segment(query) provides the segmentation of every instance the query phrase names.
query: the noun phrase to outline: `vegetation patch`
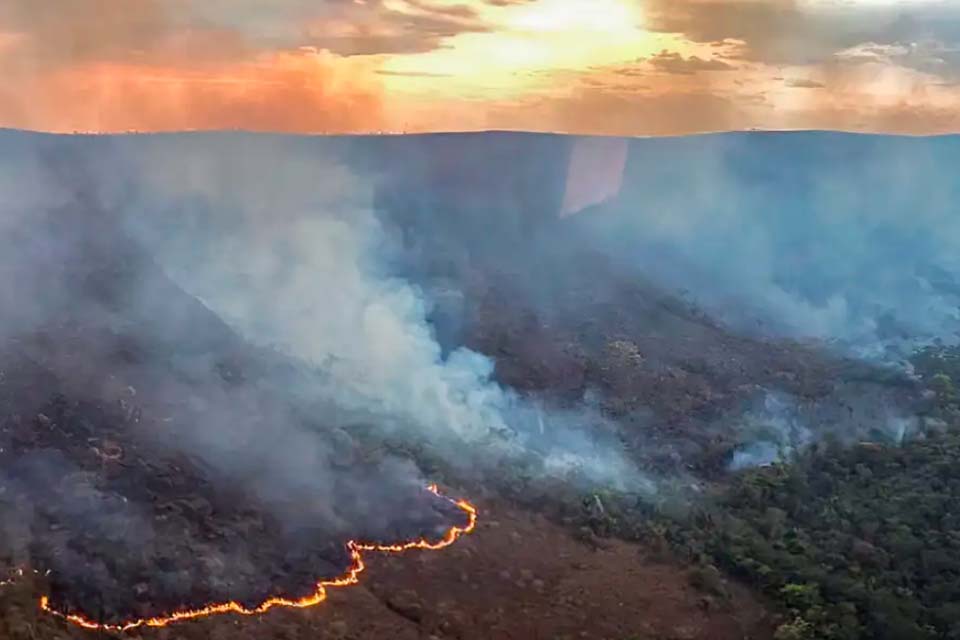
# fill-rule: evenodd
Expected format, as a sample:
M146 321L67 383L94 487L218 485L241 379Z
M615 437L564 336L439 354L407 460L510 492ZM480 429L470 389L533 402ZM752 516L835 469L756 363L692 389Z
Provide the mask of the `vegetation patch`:
M799 455L790 463L738 473L710 506L659 528L658 533L688 557L705 566L714 565L756 587L773 599L788 615L776 634L777 640L835 639L915 640L960 638L960 433L950 428L928 433L899 447L864 442L852 447L826 443ZM920 352L914 362L917 372L932 391L928 419L957 425L958 399L955 381L960 379L960 349L931 348Z

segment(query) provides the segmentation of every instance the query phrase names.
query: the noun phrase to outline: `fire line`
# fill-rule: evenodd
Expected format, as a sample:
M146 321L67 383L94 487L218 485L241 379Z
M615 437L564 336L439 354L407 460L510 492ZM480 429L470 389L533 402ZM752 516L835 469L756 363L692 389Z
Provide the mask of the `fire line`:
M197 609L175 612L156 617L141 619L114 625L97 623L79 614L63 613L51 607L48 596L42 596L39 605L41 610L88 630L122 632L141 627L164 627L174 623L227 613L234 613L246 616L262 614L274 608L310 608L327 600L327 589L353 585L359 583L359 575L365 568L362 552L367 551L397 553L413 549L438 550L451 545L462 535L469 534L477 527L478 510L466 500L457 501L442 495L436 485L431 485L426 488L432 493L454 504L468 516L468 523L462 527L452 526L438 542L431 542L423 538L417 540L392 544L362 543L350 540L347 544L353 563L343 576L327 581L318 582L314 593L301 599L271 598L253 608L246 608L235 601L208 605Z

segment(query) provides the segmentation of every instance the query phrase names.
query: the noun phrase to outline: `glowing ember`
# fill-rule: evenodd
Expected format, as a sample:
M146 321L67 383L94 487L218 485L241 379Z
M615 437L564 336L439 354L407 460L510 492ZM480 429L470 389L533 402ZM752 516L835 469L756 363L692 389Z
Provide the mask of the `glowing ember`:
M270 598L254 608L247 608L236 602L212 604L193 610L186 610L146 619L140 619L116 625L96 623L78 614L66 614L51 608L48 596L40 598L40 609L85 629L121 632L141 627L163 627L178 622L221 614L232 613L248 616L262 614L276 607L309 608L327 600L327 588L350 586L359 582L359 575L365 567L361 551L371 551L397 553L412 549L439 550L452 544L462 535L471 533L476 527L478 513L476 508L464 500L456 501L441 495L436 485L430 485L427 490L449 501L468 515L468 523L463 527L451 527L440 541L434 542L423 539L387 545L349 541L347 545L352 558L351 566L343 576L332 580L319 582L313 594L300 599Z

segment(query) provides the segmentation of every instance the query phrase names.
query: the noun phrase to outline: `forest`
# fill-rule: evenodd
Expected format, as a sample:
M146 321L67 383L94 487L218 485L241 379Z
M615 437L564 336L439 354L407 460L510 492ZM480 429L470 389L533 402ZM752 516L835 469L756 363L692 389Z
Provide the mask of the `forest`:
M960 378L960 349L935 346L920 350L912 360L916 373L933 393L925 422L932 428L900 446L870 442L847 446L835 441L811 448L788 462L742 472L723 488L710 506L694 510L689 516L650 527L700 568L692 575L707 589L724 595L717 574L721 571L762 591L782 609L785 619L776 632L776 640L854 640L870 638L885 640L960 639L960 466L960 434L956 429L960 408L955 382Z

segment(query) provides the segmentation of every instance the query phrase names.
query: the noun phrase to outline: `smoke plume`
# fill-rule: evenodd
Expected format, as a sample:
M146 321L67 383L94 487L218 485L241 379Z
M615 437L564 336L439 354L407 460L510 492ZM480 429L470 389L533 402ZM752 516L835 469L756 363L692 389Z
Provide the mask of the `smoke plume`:
M892 363L908 355L917 345L937 339L956 342L960 328L960 226L954 209L960 193L949 171L960 150L957 137L901 139L821 133L769 135L745 134L632 142L622 191L604 213L582 216L578 222L616 258L673 290L682 290L717 317L745 332L834 342L854 354Z
M444 354L428 319L433 300L416 284L395 274L394 259L402 253L398 238L374 215L374 186L333 153L316 151L283 138L239 138L175 139L116 151L133 177L124 197L132 198L124 218L128 232L150 251L173 279L250 342L277 351L301 364L303 373L289 389L329 423L349 430L359 424L374 425L378 433L440 460L462 473L491 473L504 464L529 465L535 472L577 483L604 484L633 489L648 485L619 451L615 427L592 408L553 408L494 382L492 359L462 346ZM102 177L108 187L116 181Z

